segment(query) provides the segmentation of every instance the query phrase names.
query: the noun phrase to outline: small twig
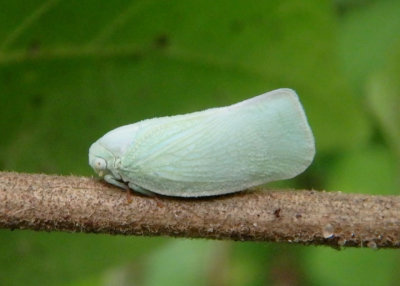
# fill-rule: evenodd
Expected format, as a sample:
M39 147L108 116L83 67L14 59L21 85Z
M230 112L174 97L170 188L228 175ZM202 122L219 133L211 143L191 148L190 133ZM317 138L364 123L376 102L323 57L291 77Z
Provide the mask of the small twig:
M128 200L125 192L105 184L93 178L0 172L0 227L11 229L27 229L53 231L86 232L150 236L163 235L178 237L224 239L254 241L276 241L306 244L340 246L359 246L400 248L400 196L378 196L302 190L260 190L224 196L199 199L182 199L159 196L149 197L133 194Z

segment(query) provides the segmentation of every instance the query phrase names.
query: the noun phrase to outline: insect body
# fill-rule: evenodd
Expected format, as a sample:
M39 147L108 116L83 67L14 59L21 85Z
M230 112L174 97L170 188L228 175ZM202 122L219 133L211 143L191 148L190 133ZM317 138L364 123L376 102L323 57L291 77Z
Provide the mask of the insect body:
M295 92L290 89L278 89L226 107L214 108L188 114L149 119L117 128L107 133L92 145L89 150L89 163L96 172L108 182L125 189L130 188L145 194L156 193L170 196L187 197L196 197L217 195L235 192L273 181L291 178L303 172L312 162L315 152L314 139L303 109Z

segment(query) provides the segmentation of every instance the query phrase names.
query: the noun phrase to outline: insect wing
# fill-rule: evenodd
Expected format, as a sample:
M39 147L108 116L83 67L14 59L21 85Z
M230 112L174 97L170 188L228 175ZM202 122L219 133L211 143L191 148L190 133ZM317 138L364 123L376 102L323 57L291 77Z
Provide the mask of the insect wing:
M312 161L314 154L314 140L303 110L297 96L292 90L280 89L253 98L228 107L216 108L194 113L158 119L153 119L143 122L143 127L136 137L135 142L123 160L122 171L139 186L157 193L174 196L194 197L230 193L272 181L294 177L306 169Z

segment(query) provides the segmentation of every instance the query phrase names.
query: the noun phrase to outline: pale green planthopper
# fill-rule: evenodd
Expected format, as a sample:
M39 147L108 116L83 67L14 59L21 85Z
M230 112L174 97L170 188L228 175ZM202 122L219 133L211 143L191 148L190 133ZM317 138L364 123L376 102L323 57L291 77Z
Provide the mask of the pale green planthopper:
M292 178L303 172L311 163L315 154L314 138L302 106L296 93L290 89L277 89L226 107L213 108L188 114L149 119L114 129L92 144L89 150L89 163L96 173L107 182L125 189L129 188L144 194L158 194L181 197L197 197L219 195L236 192L273 181Z

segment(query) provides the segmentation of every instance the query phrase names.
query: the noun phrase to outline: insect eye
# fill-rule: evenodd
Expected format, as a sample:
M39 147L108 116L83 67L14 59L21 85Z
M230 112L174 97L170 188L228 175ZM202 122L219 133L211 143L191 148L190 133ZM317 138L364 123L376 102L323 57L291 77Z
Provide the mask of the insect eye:
M106 167L107 165L105 160L101 158L96 158L94 163L96 168L99 169L106 169Z

